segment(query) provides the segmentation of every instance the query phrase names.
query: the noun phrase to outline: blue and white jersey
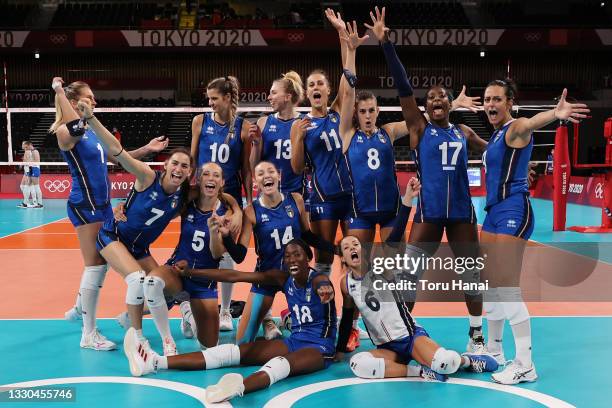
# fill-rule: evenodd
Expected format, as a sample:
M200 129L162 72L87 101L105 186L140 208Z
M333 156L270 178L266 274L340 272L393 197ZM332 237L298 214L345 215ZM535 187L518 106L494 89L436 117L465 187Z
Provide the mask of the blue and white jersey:
M79 141L76 142L72 149L61 152L66 162L68 163L72 178L72 188L68 200L73 206L86 208L92 211L97 208L101 208L109 204L110 200L110 187L106 162L106 154L96 134L91 129L87 129Z
M137 192L134 187L127 197L124 211L127 218L126 222L118 222L113 219L107 220L102 228L112 231L119 236L129 250L133 247L147 247L157 239L172 219L176 216L182 205L181 198L182 191L180 187L175 193L167 194L163 189L161 183L162 173L156 172L155 179L149 187L141 192Z
M528 181L528 166L531 156L533 148L533 137L530 138L529 144L522 148L512 148L506 144L505 135L513 120L511 120L493 133L483 156L483 161L485 168L485 175L487 195L486 205L486 209L505 199L514 194L529 194Z
M291 127L296 118L285 120L279 118L277 113L267 116L264 128L262 132L262 152L261 159L272 163L276 166L281 175L281 182L280 189L282 193L298 192L302 192L304 187L304 174L294 174L291 165L291 159L292 149L290 137L290 133Z
M181 218L181 232L178 244L168 263L173 264L180 260L186 260L192 269L217 269L219 266L219 260L213 258L210 249L210 235L207 223L208 219L212 216L213 211L202 212L198 207L195 199L188 206ZM216 214L223 215L228 211L221 201L217 201Z
M283 194L283 199L275 208L266 208L261 203L261 196L252 202L253 208L255 213L256 223L253 228L254 239L255 243L255 249L258 256L256 268L256 271L264 271L272 269L282 269L282 264L283 256L286 244L292 239L301 237L300 213L296 203L291 193Z
M339 134L339 114L331 109L325 117L314 117L307 115L311 122L304 139L304 144L306 160L312 167L312 173L313 195L317 195L321 202L340 196L350 194L352 189L347 160L342 153L342 140Z
M413 152L417 168L417 174L422 186L419 195L417 214L415 217L421 217L420 221L439 219L455 219L470 220L473 216L471 197L467 170L468 160L466 136L458 126L452 124L447 128L440 128L428 121L417 147Z
M321 273L319 273L311 268L307 282L306 287L299 287L295 282L292 276L289 276L283 287L283 291L285 295L291 315L291 338L314 342L319 342L323 339L330 341L332 350L336 339L337 321L335 303L333 300L326 304L321 303L321 300L312 284L312 280Z
M399 190L395 170L395 159L392 142L386 131L380 128L369 137L363 132L357 129L346 153L348 160L350 173L353 184L353 216L370 215L396 214L399 208Z
M214 113L205 113L203 119L198 151L198 169L206 162L214 162L220 165L223 171L225 183L224 189L227 191L239 188L241 184L241 179L240 170L242 165L241 156L243 148L243 143L241 137L241 132L243 124L243 118L239 116L235 119L233 135L230 137L229 123L222 125L216 122L213 118Z

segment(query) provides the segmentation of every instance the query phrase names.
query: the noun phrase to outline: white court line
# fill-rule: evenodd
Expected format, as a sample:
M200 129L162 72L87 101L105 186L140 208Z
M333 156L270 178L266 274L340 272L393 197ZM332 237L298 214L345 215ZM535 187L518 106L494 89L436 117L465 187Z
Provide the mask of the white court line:
M41 227L49 225L54 223L58 223L61 221L68 219L68 217L63 217L63 218L53 221L49 221L51 222L41 224L37 226L31 227L24 230L23 230L0 237L0 240L12 236Z
M218 404L208 404L205 400L205 389L185 383L156 379L113 376L97 376L95 377L72 377L47 379L28 381L10 384L0 385L1 388L8 387L14 388L37 387L55 385L86 383L102 383L125 384L140 385L156 387L178 392L189 396L195 399L205 407L209 407L232 408L231 404L227 402Z
M345 386L361 384L369 384L373 382L425 382L420 378L392 378L376 380L356 378L354 377L315 383L292 389L277 396L267 402L264 408L286 408L291 406L300 400L308 396L318 392ZM445 384L461 385L488 389L503 392L534 401L549 407L560 408L575 408L575 406L550 395L519 387L503 385L491 382L457 378L450 378Z

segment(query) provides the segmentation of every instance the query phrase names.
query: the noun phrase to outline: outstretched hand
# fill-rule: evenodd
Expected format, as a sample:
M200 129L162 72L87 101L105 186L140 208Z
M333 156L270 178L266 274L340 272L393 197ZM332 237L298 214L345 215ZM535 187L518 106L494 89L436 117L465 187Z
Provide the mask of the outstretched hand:
M382 42L384 39L386 34L389 30L389 28L385 26L385 7L382 7L382 13L376 5L375 10L376 15L372 12L370 12L370 16L372 20L372 25L365 23L364 24L365 27L371 30L377 39Z
M479 96L475 97L470 97L466 95L466 87L464 84L459 95L453 100L452 105L453 109L461 108L465 108L473 112L477 112L482 104L483 103L478 100L482 99Z
M357 48L365 42L370 37L367 35L362 36L364 37L359 37L356 20L351 23L353 24L347 23L346 25L346 29L339 31L340 40L346 43L349 49L353 50Z
M567 120L573 123L578 123L580 119L587 118L586 113L590 112L587 105L582 103L570 103L566 101L567 94L567 90L565 87L555 109L554 110L556 118L560 120Z
M337 31L341 31L345 29L345 23L342 19L340 12L336 14L333 9L329 8L328 7L325 11L325 13L326 17L330 23Z
M147 148L152 152L156 153L160 152L165 149L168 145L170 139L166 136L160 136L155 138L151 139L147 145Z

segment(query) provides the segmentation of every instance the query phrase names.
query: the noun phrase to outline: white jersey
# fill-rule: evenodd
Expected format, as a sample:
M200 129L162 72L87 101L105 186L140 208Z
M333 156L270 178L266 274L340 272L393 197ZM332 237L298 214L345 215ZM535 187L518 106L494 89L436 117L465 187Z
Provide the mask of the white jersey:
M366 293L362 293L362 286L363 280L354 278L351 272L348 272L346 280L348 293L352 298L356 306L360 312L372 342L377 346L382 344L412 336L416 327L416 323L410 314L407 302L403 298L401 293L396 291L385 290L383 294L377 294L370 281L365 283L364 288L370 288ZM374 274L369 273L363 278L367 280Z

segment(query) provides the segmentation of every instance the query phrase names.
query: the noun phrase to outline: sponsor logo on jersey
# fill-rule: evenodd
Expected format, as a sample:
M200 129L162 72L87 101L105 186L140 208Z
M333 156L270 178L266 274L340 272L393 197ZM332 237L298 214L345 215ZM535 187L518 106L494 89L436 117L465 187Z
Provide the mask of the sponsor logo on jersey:
M516 221L512 219L509 219L507 222L507 227L510 228L516 228L517 224L516 226Z
M379 139L381 143L386 143L386 140L383 134L379 133L378 136Z
M154 192L151 192L149 196L151 200L156 200L158 196L158 193L156 191L152 191Z
M461 135L457 128L454 128L453 126L453 131L455 135L459 138L461 138Z
M277 128L276 125L272 124L271 126L270 124L269 131L270 132L277 132Z
M193 214L189 214L187 217L187 221L190 222L194 222L194 216Z
M294 214L293 207L292 209L291 205L286 205L285 208L287 215L291 218L293 218Z
M206 133L209 134L214 134L214 128L212 126L208 126L206 130Z
M433 136L437 136L438 134L437 130L435 129L431 129L431 135Z
M265 222L269 222L270 220L267 214L262 214L261 218L261 222L263 223Z
M358 135L357 138L357 143L363 143L363 137L360 135Z
M294 294L293 290L291 286L289 286L288 289L288 294L291 296L295 295Z

